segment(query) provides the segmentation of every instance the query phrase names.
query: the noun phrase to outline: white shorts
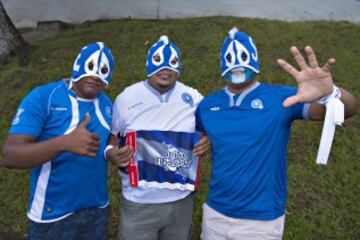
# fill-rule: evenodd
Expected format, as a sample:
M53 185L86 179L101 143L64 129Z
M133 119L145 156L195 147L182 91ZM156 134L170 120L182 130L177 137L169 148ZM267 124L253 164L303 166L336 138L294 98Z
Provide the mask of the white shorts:
M282 238L284 228L285 214L273 220L265 221L258 220L240 219L228 217L216 211L210 207L205 203L203 206L202 235L202 240L271 240L281 240Z

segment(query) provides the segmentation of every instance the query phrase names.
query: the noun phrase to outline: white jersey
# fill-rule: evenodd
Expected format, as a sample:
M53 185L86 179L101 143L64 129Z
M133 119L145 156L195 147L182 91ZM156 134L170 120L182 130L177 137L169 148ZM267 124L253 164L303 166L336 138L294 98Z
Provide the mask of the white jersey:
M128 87L117 96L114 104L112 120L112 133L116 135L118 132L125 133L130 131L145 130L157 130L170 131L187 132L191 133L195 132L195 111L197 106L203 97L197 90L187 86L180 82L176 82L175 86L166 93L162 95L149 85L147 81L142 81ZM122 184L123 194L125 198L131 201L139 203L160 203L176 201L189 195L191 191L174 190L168 189L146 188L137 188L130 186L129 182L128 175L120 172L122 179Z

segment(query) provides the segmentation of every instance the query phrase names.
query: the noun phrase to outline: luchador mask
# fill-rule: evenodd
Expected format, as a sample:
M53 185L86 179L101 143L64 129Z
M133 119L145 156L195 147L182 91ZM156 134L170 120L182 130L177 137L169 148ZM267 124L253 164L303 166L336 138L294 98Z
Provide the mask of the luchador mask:
M71 77L71 79L74 83L84 77L91 76L98 77L108 86L111 80L112 71L114 67L114 58L109 48L108 48L101 42L95 42L97 43L92 43L82 48L74 63L73 67L73 71Z
M180 73L181 68L180 53L179 49L171 42L169 41L168 37L164 35L160 37L160 39L156 43L152 45L148 52L147 57L146 65L147 69L147 76L149 77L159 71L163 69L168 69Z
M235 27L229 31L228 37L225 40L221 48L220 56L220 60L221 76L225 77L231 75L231 71L236 70L240 70L244 72L244 77L249 78L256 74L260 72L260 68L259 63L257 49L255 44L251 37L244 33L237 31L239 30Z

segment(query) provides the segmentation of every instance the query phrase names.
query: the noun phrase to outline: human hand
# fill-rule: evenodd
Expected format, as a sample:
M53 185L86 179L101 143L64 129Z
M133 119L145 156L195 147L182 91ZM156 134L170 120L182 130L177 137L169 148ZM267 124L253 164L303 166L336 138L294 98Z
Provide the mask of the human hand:
M211 148L211 144L208 137L205 134L196 145L193 151L193 154L198 157L204 154Z
M317 59L315 54L313 50L310 46L305 46L305 52L307 56L307 63L306 61L298 49L298 48L293 46L290 49L291 54L299 66L300 67L300 71L282 59L277 59L277 64L286 72L293 77L298 84L298 90L296 95L288 97L283 103L283 107L288 107L299 102L304 102L309 103L313 102L318 99L331 93L333 89L333 81L332 76L330 71L336 62L334 58L328 59L325 65L321 69L318 65Z
M133 151L131 147L129 146L125 146L120 148L118 147L114 147L110 149L106 152L106 159L107 159L111 162L118 167L127 167L133 154Z
M95 134L89 132L86 128L90 121L90 117L89 113L86 113L85 119L81 122L75 130L70 133L71 134L64 135L65 140L64 138L65 151L68 151L77 154L91 157L95 157L98 151L100 138Z

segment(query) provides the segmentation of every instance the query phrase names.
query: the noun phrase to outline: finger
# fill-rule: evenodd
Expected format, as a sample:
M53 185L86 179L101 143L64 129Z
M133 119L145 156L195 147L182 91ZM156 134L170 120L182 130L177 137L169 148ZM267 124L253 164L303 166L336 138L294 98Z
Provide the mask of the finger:
M196 152L192 153L197 157L198 157L206 153L210 148L211 147L205 147L200 149L199 148Z
M114 157L114 163L118 166L123 166L123 167L128 165L130 160L132 156L132 154L130 153L127 154L122 156L118 156Z
M119 149L118 153L119 152L120 154L124 154L129 152L132 153L132 148L129 146L125 146L117 149Z
M122 167L128 167L130 162L128 158L127 160L114 163L117 165L115 166Z
M294 96L289 97L283 102L283 106L286 107L286 108L291 106L299 102L300 102L300 97L298 95L294 95Z
M200 147L195 148L193 152L194 155L197 156L203 155L205 153L210 149L210 143L206 144L205 144Z
M96 157L96 153L92 153L88 152L90 153L86 153L85 156L90 157Z
M201 144L199 141L199 143L195 145L193 152L197 152L202 151L202 150L207 148L210 144L210 142L206 139L205 138Z
M129 152L128 153L125 157L126 161L129 161L133 155L133 152L131 151Z
M99 147L100 143L99 141L91 141L90 144L90 146L97 147Z
M198 146L200 146L204 144L208 141L208 138L205 136L201 138L198 143L195 144L195 148Z
M96 149L94 148L88 147L85 154L84 155L91 157L96 157L98 149L97 147Z
M90 114L88 113L86 113L84 120L80 123L78 127L81 128L86 128L86 127L90 121Z
M302 70L308 68L308 66L305 60L300 52L297 47L293 46L290 49L290 51L295 60L298 64L301 69Z
M294 78L296 78L296 77L299 72L298 70L284 60L280 59L279 60L278 58L277 63L283 70L284 71L290 75Z
M89 147L88 145L88 152L96 155L96 153L97 153L99 148L95 146L90 145Z
M100 141L100 137L98 135L91 133L91 139L95 141Z
M306 46L305 49L305 51L307 55L307 59L310 67L312 68L316 68L318 67L318 63L315 53L311 47L310 46Z
M328 60L322 68L323 71L330 72L333 67L335 66L336 60L333 58L332 58L328 59Z
M122 158L128 158L132 156L133 154L132 150L130 149L126 149L126 151L122 152L119 151L117 157Z

